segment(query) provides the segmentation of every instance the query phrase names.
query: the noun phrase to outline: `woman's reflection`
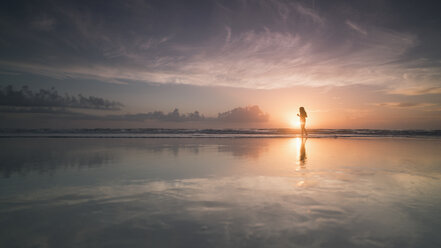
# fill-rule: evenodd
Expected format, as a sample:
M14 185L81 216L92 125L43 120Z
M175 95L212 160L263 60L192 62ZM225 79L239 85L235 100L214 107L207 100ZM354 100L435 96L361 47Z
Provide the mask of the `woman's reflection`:
M306 151L305 146L307 138L302 138L302 141L300 149L300 157L299 162L300 160L300 165L303 167L305 167L307 157L306 155Z
M297 144L299 144L300 142L299 153L297 164L301 167L299 168L304 169L306 168L306 162L307 158L305 145L306 143L307 138L303 138L297 138Z

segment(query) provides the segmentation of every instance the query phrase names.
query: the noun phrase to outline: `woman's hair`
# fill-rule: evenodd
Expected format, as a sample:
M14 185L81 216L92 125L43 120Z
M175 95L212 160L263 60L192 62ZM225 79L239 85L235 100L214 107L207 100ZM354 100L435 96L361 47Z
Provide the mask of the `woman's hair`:
M299 108L300 116L305 117L307 117L307 114L304 108L305 107L301 107Z

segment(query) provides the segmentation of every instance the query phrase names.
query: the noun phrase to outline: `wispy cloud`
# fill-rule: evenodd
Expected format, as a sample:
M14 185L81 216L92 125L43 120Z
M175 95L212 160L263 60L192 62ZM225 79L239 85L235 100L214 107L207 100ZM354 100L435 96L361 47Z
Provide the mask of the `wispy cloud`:
M31 26L36 29L42 31L49 31L53 30L56 24L56 20L54 18L50 18L45 16L37 19L32 22L31 21Z
M232 31L230 27L228 26L226 26L225 29L226 30L226 34L225 43L227 44L229 43L231 39Z
M105 15L86 8L81 12L73 8L55 7L56 17L47 16L39 22L42 27L53 27L55 20L67 27L59 36L33 38L45 53L37 53L23 57L0 58L0 66L10 71L20 71L60 78L71 78L94 79L112 83L125 83L128 79L153 83L173 83L197 85L226 86L267 89L306 85L318 86L360 84L388 85L396 94L438 94L439 82L436 78L439 73L439 66L428 67L421 61L406 61L403 57L420 44L418 36L410 32L396 31L363 22L363 27L348 18L342 21L334 16L311 8L299 2L272 0L235 3L230 6L214 1L212 7L221 9L219 16L208 22L197 21L194 16L172 9L181 22L176 24L168 18L157 17L154 13L158 10L154 4L135 3L115 5L120 9L132 14L110 25ZM418 86L429 90L416 91L404 90L403 84L410 89ZM361 35L354 35L347 31L348 27ZM29 37L24 31L18 37ZM52 50L54 44L61 47Z
M374 105L382 107L399 108L405 109L420 108L424 108L436 106L436 104L432 103L411 102L410 102L386 102L382 103L378 103Z
M367 31L362 28L358 25L357 25L354 23L348 20L347 19L345 23L352 29L360 33L360 34L367 35Z
M124 56L132 61L131 65L126 63L115 66L100 63L81 65L47 65L24 62L18 62L0 61L3 66L7 68L55 77L68 77L91 78L113 83L120 83L126 80L135 80L160 83L180 83L198 85L216 85L255 88L274 88L287 87L295 85L341 85L359 83L377 84L398 82L402 80L402 74L410 71L404 66L394 63L402 54L415 45L415 38L410 35L377 31L375 37L362 41L368 45L359 46L351 42L342 43L327 51L322 51L323 45L316 40L300 34L273 31L268 28L262 31L249 31L243 32L233 37L227 32L228 45L218 47L209 45L201 47L181 46L174 53L187 53L183 56L164 55L151 57L137 55L132 57L132 52L125 49L103 51L103 55L108 58ZM412 74L428 72L408 72ZM173 53L172 49L166 53Z
M441 94L441 87L412 87L410 88L404 88L394 89L389 91L390 94L396 94L412 96L419 95L439 94Z
M305 7L305 6L298 3L295 5L297 12L305 16L310 18L315 22L321 25L323 25L325 22L323 18L315 11L312 9Z

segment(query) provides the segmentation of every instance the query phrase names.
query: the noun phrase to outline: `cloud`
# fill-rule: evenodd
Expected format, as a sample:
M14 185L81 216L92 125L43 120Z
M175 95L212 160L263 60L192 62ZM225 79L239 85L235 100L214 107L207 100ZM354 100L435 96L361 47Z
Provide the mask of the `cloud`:
M221 121L230 122L267 122L269 119L269 115L262 112L262 110L256 105L252 106L242 107L239 107L226 112L220 113L218 115L217 119Z
M230 42L231 38L232 31L230 27L226 26L225 29L227 33L225 40L225 43L228 44Z
M430 103L426 103L408 102L383 102L385 103L380 103L374 104L374 105L382 107L399 108L405 109L420 108L424 108L436 106L436 104Z
M154 111L146 113L126 114L98 115L72 111L68 109L56 107L35 107L23 106L19 107L11 106L0 106L0 113L11 114L15 113L44 114L44 118L52 118L57 119L82 120L118 121L141 122L151 120L165 122L203 122L244 123L248 123L267 122L269 119L269 115L264 113L256 104L254 106L238 107L225 112L219 113L217 117L206 117L198 111L195 111L191 113L181 114L177 108L167 114L161 111Z
M394 89L389 91L390 94L398 94L411 96L420 95L437 94L441 94L441 87L410 87L412 88L408 88Z
M68 115L82 116L83 114L75 112L72 111L65 108L51 107L32 107L26 106L28 107L4 106L0 106L0 113L28 113L47 114Z
M50 31L54 29L56 24L56 23L55 19L46 17L41 18L37 19L31 23L31 26L36 29L42 31Z
M365 84L382 84L386 82L392 85L401 83L403 74L408 73L418 79L436 69L420 70L414 70L405 65L400 65L395 63L403 54L416 44L416 39L412 35L378 30L371 37L367 37L358 43L351 41L343 42L323 52L324 45L317 39L304 34L295 34L288 32L280 32L266 29L261 31L248 31L239 33L233 37L229 35L229 42L225 45L214 47L208 44L204 46L175 45L165 53L151 57L147 55L135 55L133 50L122 48L106 50L102 54L107 58L125 58L131 61L130 65L124 63L114 66L101 63L70 65L47 65L23 62L0 61L2 65L10 70L14 69L20 71L30 72L58 78L64 78L68 77L99 80L112 83L122 83L132 80L160 83L173 83L197 85L226 86L267 89L289 87L296 85L311 85L315 86L332 85ZM164 55L167 53L174 53L186 55ZM412 84L417 80L408 80Z
M345 23L352 29L364 35L367 35L367 31L362 28L359 26L348 20L347 19Z
M109 115L102 117L98 117L96 118L115 121L140 121L153 120L171 122L175 122L198 121L203 121L208 120L197 111L192 112L194 113L181 114L177 108L170 112L165 114L161 111L157 111L145 113L132 114L116 115Z
M219 113L217 117L206 117L197 111L190 113L185 114L181 114L177 108L170 112L166 114L161 111L156 111L145 113L132 114L116 115L108 115L101 117L96 117L101 119L118 121L116 120L127 121L140 121L153 120L169 122L229 122L227 123L236 122L267 122L269 119L269 115L264 113L257 105L253 105L255 106L238 107L231 110L225 112Z
M329 11L318 11L298 2L274 0L270 1L225 2L221 5L215 1L200 5L189 4L176 9L173 1L165 6L152 3L133 2L108 4L105 11L96 11L96 7L85 4L80 12L74 5L58 4L54 6L47 3L41 7L41 11L47 13L37 26L50 27L56 24L64 29L54 29L55 35L16 28L11 21L11 30L4 31L3 39L9 44L8 50L15 50L9 55L0 57L0 67L9 71L26 72L60 78L93 79L111 83L125 83L132 80L154 83L173 83L210 86L226 86L267 89L307 85L318 86L360 84L387 84L393 87L403 83L403 75L407 75L406 83L409 87L440 85L434 80L439 73L439 66L429 67L422 61L406 61L404 56L414 49L424 45L418 35L405 29L392 29L378 26L378 22L363 22L363 27L331 7ZM194 13L205 13L206 6L218 15L195 16ZM354 35L347 27L363 35ZM26 52L19 52L26 46ZM11 11L11 19L16 18ZM163 12L171 15L158 15ZM121 12L125 15L112 15Z
M92 96L86 97L80 94L77 96L71 96L67 94L63 95L59 95L55 88L52 88L48 90L42 89L35 93L26 86L24 86L19 90L14 89L11 85L4 87L0 87L0 106L30 107L56 107L71 108L88 109L111 110L119 110L123 105L118 102L108 100L103 98Z
M315 22L321 25L322 25L325 23L323 19L317 12L312 9L306 7L298 3L295 5L296 7L297 12L305 16L310 18Z

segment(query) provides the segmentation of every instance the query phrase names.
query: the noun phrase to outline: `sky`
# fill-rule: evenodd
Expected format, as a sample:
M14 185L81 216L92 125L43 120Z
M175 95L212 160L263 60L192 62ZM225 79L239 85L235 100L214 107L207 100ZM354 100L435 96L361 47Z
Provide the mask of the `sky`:
M130 1L35 1L5 0L0 5L0 128L234 128L298 128L297 109L303 105L308 113L307 128L431 129L439 129L441 125L441 28L440 1L335 0L314 0L294 1L272 0Z

